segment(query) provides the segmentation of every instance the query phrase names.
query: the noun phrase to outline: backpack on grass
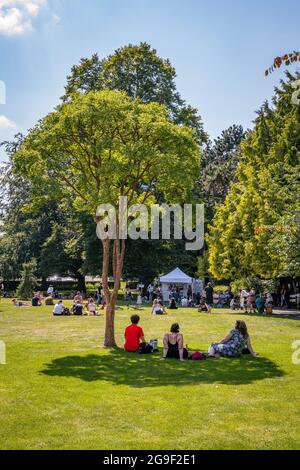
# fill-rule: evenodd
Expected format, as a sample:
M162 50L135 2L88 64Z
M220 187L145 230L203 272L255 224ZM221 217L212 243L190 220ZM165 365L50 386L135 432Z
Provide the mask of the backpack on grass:
M146 343L144 343L140 345L138 349L138 353L141 354L147 354L152 353L153 349L153 348L150 344Z
M199 352L195 352L191 354L190 359L193 360L205 360L207 359L207 355L203 353Z

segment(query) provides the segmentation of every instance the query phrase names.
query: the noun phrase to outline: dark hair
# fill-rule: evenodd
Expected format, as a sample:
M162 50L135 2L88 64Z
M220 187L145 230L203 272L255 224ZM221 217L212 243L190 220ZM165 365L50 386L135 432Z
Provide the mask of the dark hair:
M172 333L179 333L180 329L180 328L178 323L173 323L175 324L172 324L170 331Z
M140 317L137 315L132 315L131 318L131 323L134 324L138 324L140 320Z
M241 333L244 338L248 338L249 336L246 324L244 321L240 320L239 319L236 323L236 329Z

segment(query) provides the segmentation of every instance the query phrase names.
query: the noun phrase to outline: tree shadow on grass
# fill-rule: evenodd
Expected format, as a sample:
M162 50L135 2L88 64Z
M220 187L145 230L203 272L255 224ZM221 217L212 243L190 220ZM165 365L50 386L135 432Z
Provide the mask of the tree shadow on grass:
M243 356L235 359L213 359L201 361L186 361L182 363L176 360L161 361L158 354L143 356L136 354L129 354L120 349L116 349L106 355L68 356L55 359L40 373L53 377L73 377L88 382L105 381L119 385L126 385L137 388L174 385L179 386L193 384L210 384L214 383L225 384L248 384L259 380L281 377L285 374L274 362L262 357Z

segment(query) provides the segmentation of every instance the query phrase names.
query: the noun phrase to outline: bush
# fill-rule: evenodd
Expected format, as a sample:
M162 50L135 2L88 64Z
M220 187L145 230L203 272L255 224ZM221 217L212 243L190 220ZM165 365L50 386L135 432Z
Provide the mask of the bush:
M27 300L31 298L38 285L38 281L35 275L37 265L35 260L23 264L23 269L21 273L21 281L17 289L16 295L18 298Z

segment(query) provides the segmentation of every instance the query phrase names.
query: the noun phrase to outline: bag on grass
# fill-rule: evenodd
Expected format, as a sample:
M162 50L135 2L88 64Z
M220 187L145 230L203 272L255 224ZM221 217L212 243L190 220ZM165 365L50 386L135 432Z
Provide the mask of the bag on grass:
M150 344L146 343L144 343L140 345L138 349L138 353L141 354L147 354L152 353L153 349L153 348Z
M203 360L207 359L207 357L204 353L198 352L193 352L195 353L191 354L190 359L193 360Z
M158 340L154 339L152 341L151 339L149 343L150 345L151 347L152 345L152 351L154 352L158 351Z

